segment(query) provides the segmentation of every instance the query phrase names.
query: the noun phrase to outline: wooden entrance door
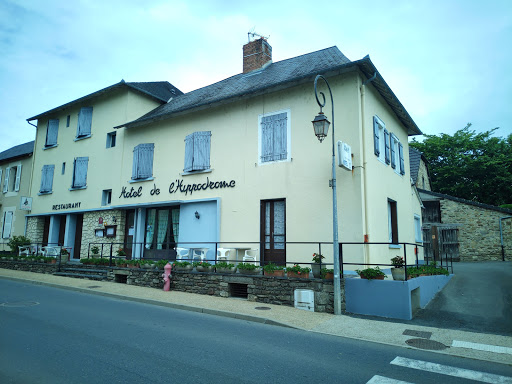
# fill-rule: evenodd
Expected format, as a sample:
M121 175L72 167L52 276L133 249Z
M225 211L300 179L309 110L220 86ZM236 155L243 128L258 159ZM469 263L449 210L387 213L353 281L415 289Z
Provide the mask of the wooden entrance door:
M75 235L74 246L72 258L75 259L80 259L81 243L82 238L83 222L83 214L76 214L76 226Z
M124 243L124 249L126 253L126 258L131 260L132 256L133 242L134 234L135 212L135 210L127 210L126 213L126 217Z
M279 265L286 265L286 204L285 199L280 199L278 200L263 200L260 205L261 219L261 228L260 232L261 234L260 243L263 249L262 259L265 263L272 262Z

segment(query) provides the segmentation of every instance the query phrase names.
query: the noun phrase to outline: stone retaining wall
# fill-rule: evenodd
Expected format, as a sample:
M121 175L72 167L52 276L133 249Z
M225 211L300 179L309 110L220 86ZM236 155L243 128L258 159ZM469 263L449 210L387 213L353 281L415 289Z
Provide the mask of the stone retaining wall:
M37 273L50 274L54 274L57 270L57 265L55 264L41 263L22 261L15 260L15 261L4 260L0 260L0 268L7 269L25 271Z
M505 213L472 205L446 199L440 200L442 223L460 224L459 237L459 247L460 261L489 261L502 260L502 253L500 241L499 220L501 217L510 216ZM512 219L503 220L503 234L506 251L506 260L512 260Z

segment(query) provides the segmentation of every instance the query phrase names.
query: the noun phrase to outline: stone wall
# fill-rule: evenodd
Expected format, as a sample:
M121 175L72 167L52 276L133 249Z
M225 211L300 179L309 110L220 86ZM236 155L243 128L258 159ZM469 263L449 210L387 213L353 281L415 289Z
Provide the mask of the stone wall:
M19 260L12 261L4 260L0 260L0 268L6 269L26 271L30 272L48 274L54 274L57 270L57 264L49 264L45 263L31 262Z
M114 244L112 247L113 256L118 248L123 246L125 230L125 217L126 211L122 210L110 210L108 211L96 211L84 213L83 218L82 240L81 244L80 257L83 258L88 256L89 249L90 245L95 244L101 249L102 248L101 243L104 243L103 248L103 256L110 256L110 244ZM111 225L116 225L116 237L95 237L95 229L105 229L104 223ZM100 216L103 220L103 224L99 224L99 220ZM113 222L113 217L116 217L116 223Z
M441 207L441 218L443 223L448 224L460 224L459 233L459 245L460 261L483 261L502 260L499 225L499 218L511 215L506 213L447 199L442 199L440 203ZM512 219L503 220L503 234L506 250L506 260L512 260Z
M252 276L237 274L203 273L195 272L173 272L171 290L207 295L225 297L232 297L232 283L247 285L247 292L249 301L281 305L294 306L294 289L309 289L314 291L315 305L315 312L324 312L333 313L334 289L332 280L310 279L304 279L281 277ZM113 269L108 280L122 282L126 279L126 283L130 285L147 286L162 289L163 285L162 274L164 270L126 269ZM344 279L341 283L342 289L342 309L345 309Z
M42 243L43 239L44 229L44 223L45 219L41 216L34 217L28 217L27 226L26 237L30 239L33 243Z
M428 173L427 167L424 161L420 161L417 178L416 184L417 188L423 189L426 190L431 191L430 179Z

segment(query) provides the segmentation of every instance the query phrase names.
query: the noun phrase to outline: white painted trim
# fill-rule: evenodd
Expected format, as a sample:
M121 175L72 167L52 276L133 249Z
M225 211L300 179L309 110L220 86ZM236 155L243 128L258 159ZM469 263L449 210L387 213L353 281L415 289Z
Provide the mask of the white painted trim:
M375 375L366 383L369 384L414 384L412 383L398 380L385 377L377 375Z

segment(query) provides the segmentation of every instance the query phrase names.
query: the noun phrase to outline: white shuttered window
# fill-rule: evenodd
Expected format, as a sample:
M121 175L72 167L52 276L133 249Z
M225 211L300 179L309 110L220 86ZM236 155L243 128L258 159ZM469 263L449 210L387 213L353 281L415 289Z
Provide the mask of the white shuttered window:
M285 112L262 116L260 121L261 129L261 148L260 159L261 163L275 161L287 160L288 156L288 113Z
M12 223L13 217L13 212L11 211L6 211L4 214L3 227L2 234L2 238L9 238L11 234Z
M185 162L184 171L187 172L207 170L210 169L210 157L211 135L211 131L204 131L200 132L195 132L185 137Z
M46 138L45 147L48 147L57 145L58 130L59 124L59 120L57 119L50 119L48 122L47 129L47 133Z
M93 108L91 107L82 107L79 114L78 121L77 133L76 137L81 138L86 137L91 135L92 116Z
M88 164L88 157L77 157L74 161L74 168L73 175L72 188L85 188L86 184Z
M51 193L52 191L53 180L54 170L55 165L44 165L42 169L41 183L40 188L40 193Z
M154 143L146 143L144 144L140 144L135 147L133 151L132 179L135 180L147 179L152 177L153 165L154 147Z
M14 188L14 191L17 192L20 190L21 174L22 165L20 164L18 164L16 170L16 176Z

